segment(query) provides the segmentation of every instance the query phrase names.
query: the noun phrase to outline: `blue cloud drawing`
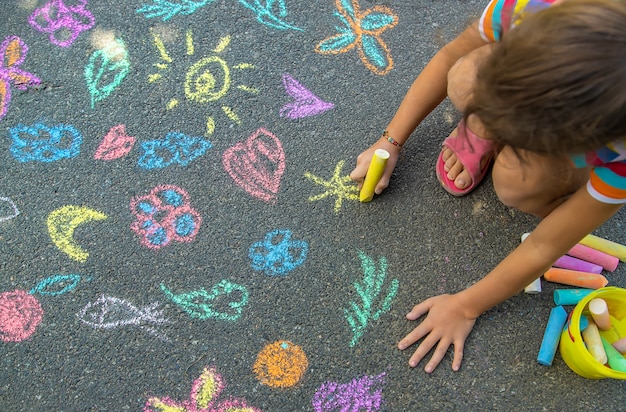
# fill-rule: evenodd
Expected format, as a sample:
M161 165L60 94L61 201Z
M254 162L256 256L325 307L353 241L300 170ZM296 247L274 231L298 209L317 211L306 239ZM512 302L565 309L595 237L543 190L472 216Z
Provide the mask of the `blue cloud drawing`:
M212 143L201 137L193 137L177 132L169 132L163 140L154 140L141 143L144 153L138 161L138 165L143 168L148 170L164 168L174 164L186 166L195 159L203 155L206 151L212 147Z

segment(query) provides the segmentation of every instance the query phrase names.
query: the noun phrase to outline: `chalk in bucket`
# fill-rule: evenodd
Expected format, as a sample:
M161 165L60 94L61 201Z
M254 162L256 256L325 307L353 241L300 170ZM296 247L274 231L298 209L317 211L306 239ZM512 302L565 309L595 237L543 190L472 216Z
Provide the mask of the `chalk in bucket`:
M581 316L591 317L588 306L589 302L595 298L601 298L607 302L611 320L611 328L606 331L600 331L601 337L611 344L626 336L626 289L614 287L605 287L594 291L585 297L576 305L562 334L560 341L560 353L568 367L581 376L590 379L598 379L609 378L626 380L626 372L615 370L596 361L584 345L579 325Z

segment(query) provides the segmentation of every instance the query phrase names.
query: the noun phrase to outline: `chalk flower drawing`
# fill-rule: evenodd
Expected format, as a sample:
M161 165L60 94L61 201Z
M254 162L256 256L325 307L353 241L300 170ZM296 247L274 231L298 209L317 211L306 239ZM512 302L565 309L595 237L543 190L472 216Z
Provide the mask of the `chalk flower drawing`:
M201 374L192 384L190 394L188 399L183 401L176 401L168 397L149 397L144 407L144 412L261 412L257 408L249 406L246 400L232 398L218 402L219 395L226 388L222 377L216 371L215 367L206 367Z
M58 249L65 253L72 259L79 262L86 262L90 254L75 242L73 234L76 228L85 223L93 221L101 221L107 218L105 214L96 210L83 206L66 205L51 212L47 218L47 225L49 234L51 239Z
M247 304L249 294L246 288L242 285L223 279L208 292L203 289L192 291L187 293L175 294L168 289L165 285L161 284L161 289L170 300L180 307L192 317L204 320L211 318L215 318L221 320L235 321L241 316L243 309ZM228 299L232 296L239 299L233 300Z
M249 194L261 200L271 203L275 202L280 187L281 179L285 169L285 154L280 140L274 134L260 127L244 142L238 142L223 153L223 166L232 179Z
M287 93L295 100L286 104L280 109L280 116L290 119L295 119L317 115L333 108L334 104L322 100L301 84L289 74L285 73L283 76L283 84Z
M229 47L231 36L225 36L220 39L216 47L212 50L214 54L199 60L190 66L186 73L183 89L187 99L202 104L216 102L223 98L230 91L232 83L231 76L231 70L239 70L254 69L254 65L247 63L240 63L230 66L220 55ZM174 61L167 51L161 38L156 32L152 32L154 43L161 57L161 62L153 65L158 69L156 73L148 75L148 83L162 81L164 77L163 73L169 71L169 65ZM235 124L241 124L241 120L232 106L222 105L221 108L224 114ZM186 54L191 57L196 53L192 33L189 29L186 34ZM206 122L206 134L211 135L215 129L215 121L212 115L208 115ZM245 85L240 84L235 87L244 92L252 94L259 94L258 89ZM179 102L178 98L171 98L166 105L166 109L170 110L178 106Z
M343 25L336 28L339 33L322 41L316 45L315 52L322 54L340 54L357 47L361 60L369 70L379 75L386 75L393 67L393 60L387 45L380 37L383 32L397 25L398 18L389 7L377 5L364 11L360 11L359 0L336 0L336 6L338 10L335 14Z
M82 135L77 129L70 125L61 124L52 126L47 126L42 123L37 123L30 126L20 124L10 129L10 134L12 141L12 145L10 150L15 159L23 163L33 161L37 161L45 163L54 162L63 159L68 159L76 157L79 154L83 139Z
M297 240L292 240L292 232L288 230L283 230L279 229L271 232L267 233L263 241L254 243L249 249L249 256L252 261L252 268L259 271L263 271L267 276L283 276L305 262L308 251L308 242Z
M94 108L95 103L104 99L110 95L122 82L130 70L130 62L127 50L124 42L120 39L117 39L101 49L97 50L92 53L84 70L84 75L91 98L91 107Z
M350 177L349 175L341 176L344 161L342 159L336 166L332 178L329 180L325 180L309 172L304 173L305 178L312 180L315 183L323 187L327 190L315 196L309 197L309 201L317 201L330 196L336 196L334 208L335 213L339 213L344 200L350 200L355 201L359 199L359 191L358 187Z
M78 0L77 4L68 6L61 0L52 0L42 7L35 10L28 20L29 24L36 30L43 33L48 33L50 42L61 47L68 47L74 42L81 32L91 29L95 23L95 17L84 7L87 6L87 0Z
M154 188L148 195L135 197L131 200L130 208L137 220L131 224L131 229L141 237L141 243L145 246L152 249L159 249L168 245L173 241L180 242L191 242L197 234L202 223L202 219L198 212L190 206L188 193L176 186L170 185L162 185Z
M163 310L156 310L160 302L155 302L142 308L138 308L128 301L114 297L103 295L99 299L86 305L77 315L80 321L89 326L95 329L111 329L123 326L135 326L144 330L154 336L162 340L167 341L167 337L159 332L155 327L170 322L163 317Z
M11 83L20 90L27 90L28 87L32 87L40 84L40 79L34 75L18 68L23 63L28 52L28 47L18 36L9 36L0 45L0 120L6 115L11 98Z
M42 319L44 312L40 304L36 298L24 291L19 289L13 291L0 293L0 340L7 342L20 342L30 337L35 331Z
M183 0L176 2L165 0L152 0L152 4L145 4L135 12L143 13L146 18L161 18L166 21L177 15L189 15L193 13L198 9L214 2L214 0ZM258 0L251 1L243 0L238 0L240 4L253 12L256 16L259 22L270 27L282 30L290 29L297 30L302 30L283 21L287 14L287 8L284 0L266 0L265 4ZM277 7L277 13L274 11Z
M385 257L380 258L377 266L374 260L361 251L358 252L364 276L361 282L354 282L353 285L361 301L358 303L354 301L349 301L349 308L344 310L345 317L352 330L353 336L350 342L350 347L355 346L358 340L364 332L370 321L374 321L379 319L381 315L389 311L391 307L391 303L398 291L399 283L398 279L393 279L387 288L385 296L382 297L382 301L378 300L383 291L383 287L387 273L387 261Z
M345 411L374 412L379 411L382 405L382 386L384 382L385 373L375 376L364 376L357 378L346 384L340 384L336 382L327 382L321 385L315 394L312 400L312 405L315 412Z

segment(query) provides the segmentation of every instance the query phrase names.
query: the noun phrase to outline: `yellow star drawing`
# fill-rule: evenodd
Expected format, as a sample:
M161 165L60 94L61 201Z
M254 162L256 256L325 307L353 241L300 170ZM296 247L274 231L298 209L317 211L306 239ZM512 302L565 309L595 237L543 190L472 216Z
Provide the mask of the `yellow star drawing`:
M325 180L308 172L305 172L304 176L327 189L326 191L317 195L310 197L308 201L315 201L320 200L329 196L336 196L334 209L335 213L339 213L343 200L359 200L359 190L356 184L350 179L349 175L341 176L341 171L345 162L342 160L336 165L333 176L330 180Z

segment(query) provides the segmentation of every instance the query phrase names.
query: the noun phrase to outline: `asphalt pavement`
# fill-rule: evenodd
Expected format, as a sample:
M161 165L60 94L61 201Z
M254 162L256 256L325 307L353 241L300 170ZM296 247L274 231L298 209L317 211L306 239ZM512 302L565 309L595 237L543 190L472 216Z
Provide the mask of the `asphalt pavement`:
M625 381L610 379L590 380L573 373L558 353L549 368L535 361L558 284L544 282L542 294L519 294L480 316L467 342L461 371L451 371L451 350L433 374L407 366L411 351L398 351L396 342L417 325L403 317L415 304L433 295L457 292L479 280L519 243L521 235L534 229L537 220L501 205L488 178L474 193L454 199L438 186L434 166L441 142L459 118L447 100L421 124L405 147L389 188L370 203L359 203L357 187L347 178L358 154L378 138L415 77L434 53L480 14L484 1L263 0L4 0L0 9L0 325L0 411L117 411L134 410L239 411L626 410ZM594 233L626 245L623 210ZM605 273L612 286L626 287L626 269L622 263L614 273Z

